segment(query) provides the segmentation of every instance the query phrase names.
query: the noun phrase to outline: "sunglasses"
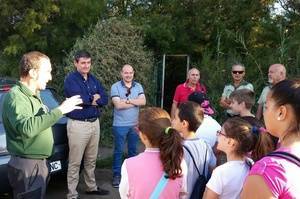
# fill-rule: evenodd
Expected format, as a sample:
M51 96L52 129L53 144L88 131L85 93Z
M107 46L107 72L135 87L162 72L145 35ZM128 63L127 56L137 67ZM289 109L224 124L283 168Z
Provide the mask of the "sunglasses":
M221 135L225 137L227 137L227 135L220 130L219 130L216 132L217 136L221 136Z
M245 72L243 71L232 71L233 74L243 74Z

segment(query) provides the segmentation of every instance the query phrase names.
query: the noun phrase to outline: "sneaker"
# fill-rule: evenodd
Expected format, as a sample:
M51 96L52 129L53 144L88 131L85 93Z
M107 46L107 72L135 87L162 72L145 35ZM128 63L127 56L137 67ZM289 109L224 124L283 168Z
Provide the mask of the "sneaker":
M86 191L85 193L89 195L108 195L109 193L109 191L104 189L99 189L101 188L97 187L97 190L91 191Z
M112 182L112 186L115 188L119 188L120 180L121 180L121 176L114 176Z

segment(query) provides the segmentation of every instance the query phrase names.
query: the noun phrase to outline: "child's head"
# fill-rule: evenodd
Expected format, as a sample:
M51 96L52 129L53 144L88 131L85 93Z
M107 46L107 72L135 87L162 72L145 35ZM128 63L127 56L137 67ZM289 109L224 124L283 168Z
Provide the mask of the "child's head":
M299 137L300 129L300 78L295 80L284 80L280 82L273 86L267 97L266 108L264 114L264 119L266 126L267 130L273 135L282 139L287 136L296 133L297 133Z
M245 109L250 111L255 102L255 97L254 92L248 89L240 89L232 92L229 98L231 99L231 102L230 107L235 113L239 113L243 110Z
M217 149L225 152L226 153L232 153L238 156L244 156L253 149L254 143L254 137L252 133L252 126L246 121L238 117L233 117L235 118L230 118L224 122L223 127L222 125L222 130L217 132L218 138L218 142Z
M210 104L210 103L206 95L204 94L206 93L196 91L192 93L188 96L188 101L191 101L199 104L203 110L204 112L204 114L209 115L213 115L215 111L214 110Z
M151 145L152 147L156 147L160 149L160 158L162 162L164 170L168 175L169 177L173 179L181 176L181 163L183 155L182 143L182 139L179 133L175 129L171 128L171 123L169 114L164 110L160 108L154 107L150 107L152 108L147 108L142 111L139 116L138 124L138 128L142 141L145 136L147 140Z
M176 111L174 120L172 122L172 126L181 133L184 133L195 132L198 128L202 122L204 117L202 107L201 109L200 105L194 102L189 101L187 102L181 103Z

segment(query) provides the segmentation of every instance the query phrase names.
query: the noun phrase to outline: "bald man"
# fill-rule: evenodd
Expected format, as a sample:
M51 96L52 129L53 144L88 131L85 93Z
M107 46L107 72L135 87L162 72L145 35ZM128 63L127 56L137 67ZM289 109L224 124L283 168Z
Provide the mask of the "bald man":
M279 82L285 79L286 79L286 69L284 65L280 64L274 64L269 67L268 76L268 81L269 85L265 87L262 91L262 92L258 101L258 107L256 115L257 119L261 119L262 117L263 112L265 109L266 97L268 93L270 90L270 88Z
M114 106L113 125L114 144L113 163L113 176L112 187L118 188L120 183L121 177L121 167L123 159L122 157L123 153L124 146L127 139L128 151L128 156L131 157L137 155L137 145L139 138L135 128L137 126L139 111L139 107L146 104L146 100L143 89L142 85L132 79L134 79L134 70L132 66L126 63L121 70L121 74L122 80L119 81L113 84L111 88L111 94L112 102Z
M192 68L188 71L187 78L186 82L183 83L178 85L176 88L173 100L173 102L171 110L171 118L173 119L175 116L175 112L179 104L184 102L188 101L188 96L192 93L196 91L206 94L206 88L205 86L200 84L199 79L200 81L200 72L196 67Z

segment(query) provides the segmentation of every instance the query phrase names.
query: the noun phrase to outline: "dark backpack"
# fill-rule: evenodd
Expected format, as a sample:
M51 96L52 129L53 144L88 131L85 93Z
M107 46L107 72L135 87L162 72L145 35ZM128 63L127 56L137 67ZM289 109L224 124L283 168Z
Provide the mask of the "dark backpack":
M274 151L276 152L272 152L266 155L268 156L279 157L289 161L290 162L294 163L295 164L299 167L300 167L300 159L294 155L283 151Z
M205 160L204 162L202 174L200 172L198 168L194 158L191 152L187 147L183 145L183 147L187 150L193 161L193 163L197 171L199 176L198 177L194 185L193 190L190 196L190 199L197 199L202 198L206 187L206 185L208 181L208 177L206 175L205 177L206 160L207 154L207 150L206 148L205 156Z

